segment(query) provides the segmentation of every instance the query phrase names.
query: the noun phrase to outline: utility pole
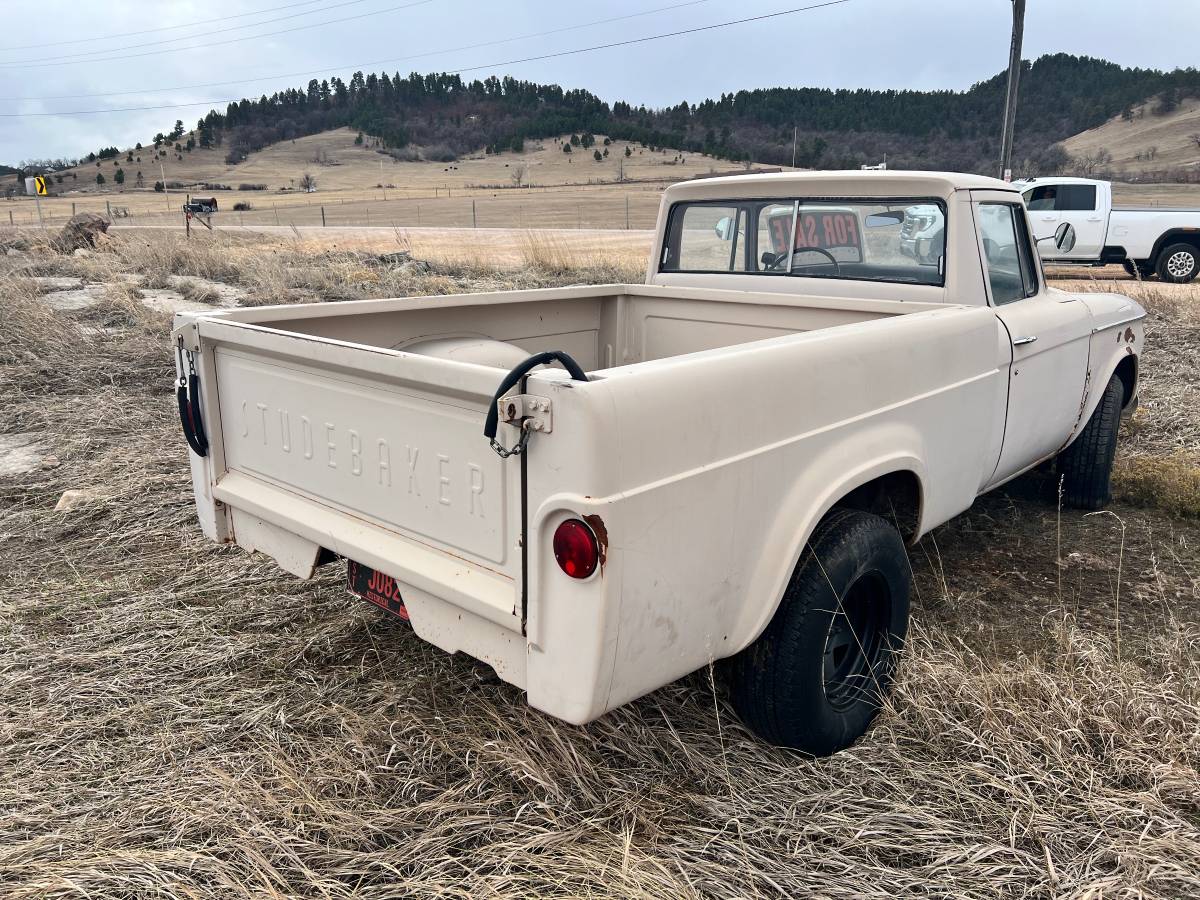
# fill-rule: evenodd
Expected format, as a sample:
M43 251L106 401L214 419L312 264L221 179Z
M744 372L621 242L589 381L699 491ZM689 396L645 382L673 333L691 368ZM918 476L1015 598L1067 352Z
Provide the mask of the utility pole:
M1021 61L1021 50L1023 34L1023 22L1025 10L1025 0L1012 0L1013 17L1012 36L1010 52L1000 165L1000 177L1006 181L1011 181L1012 175L1011 167Z
M166 205L167 210L170 211L171 208L169 196L169 192L165 176L165 171L160 158L159 162L160 168L160 174L162 181Z

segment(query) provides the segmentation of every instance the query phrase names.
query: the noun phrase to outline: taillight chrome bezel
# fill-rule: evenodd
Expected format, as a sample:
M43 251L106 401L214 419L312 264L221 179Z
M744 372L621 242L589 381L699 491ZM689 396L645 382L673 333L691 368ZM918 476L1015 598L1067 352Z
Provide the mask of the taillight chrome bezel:
M551 548L558 567L567 576L575 580L583 581L592 577L600 567L600 552L599 543L593 529L581 518L572 516L564 519L555 527L551 542Z

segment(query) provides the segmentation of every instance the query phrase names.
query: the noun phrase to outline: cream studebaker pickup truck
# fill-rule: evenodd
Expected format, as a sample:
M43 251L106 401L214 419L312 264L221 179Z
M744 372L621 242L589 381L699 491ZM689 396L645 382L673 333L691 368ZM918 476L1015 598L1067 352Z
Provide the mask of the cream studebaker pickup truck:
M971 506L976 497L1045 462L1056 467L1067 502L1090 510L1105 504L1120 416L1136 404L1144 311L1119 294L1068 294L1047 286L1019 191L997 180L956 174L831 172L714 178L674 185L664 193L645 283L243 309L179 315L173 334L179 369L177 392L201 528L209 538L267 554L301 579L327 561L346 560L351 590L410 623L418 636L448 651L470 654L525 691L530 705L569 722L584 723L699 668L720 662L734 709L761 738L819 755L845 747L864 732L885 698L906 635L911 575L904 546ZM913 208L921 211L927 240L918 253L902 252L902 232Z

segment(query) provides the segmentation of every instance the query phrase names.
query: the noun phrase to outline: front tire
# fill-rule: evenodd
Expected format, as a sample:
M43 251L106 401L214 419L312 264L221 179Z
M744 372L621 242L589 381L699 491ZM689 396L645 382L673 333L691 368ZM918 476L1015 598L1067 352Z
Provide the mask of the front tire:
M904 544L897 530L878 515L839 508L828 515L817 527L797 564L779 607L763 634L733 659L730 669L730 700L744 723L764 740L819 756L827 755L849 746L867 730L889 691L907 629L911 572Z
M1125 387L1115 374L1109 381L1099 404L1075 441L1058 455L1058 471L1062 479L1063 501L1073 507L1090 510L1097 510L1105 506L1111 498L1111 474L1115 453Z
M1194 245L1182 243L1178 243L1164 248L1157 258L1156 272L1163 281L1174 283L1187 283L1195 279L1200 269L1200 253Z

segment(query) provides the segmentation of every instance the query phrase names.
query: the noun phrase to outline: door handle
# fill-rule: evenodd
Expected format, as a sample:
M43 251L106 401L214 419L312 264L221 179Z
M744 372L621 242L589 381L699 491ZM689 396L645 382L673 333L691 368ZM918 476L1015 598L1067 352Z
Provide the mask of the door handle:
M1056 221L1058 217L1054 216L1047 216L1049 215L1041 217L1043 221L1051 222L1052 221Z
M1036 342L1038 338L1035 336L1024 336L1013 339L1013 345L1018 346L1030 344Z

